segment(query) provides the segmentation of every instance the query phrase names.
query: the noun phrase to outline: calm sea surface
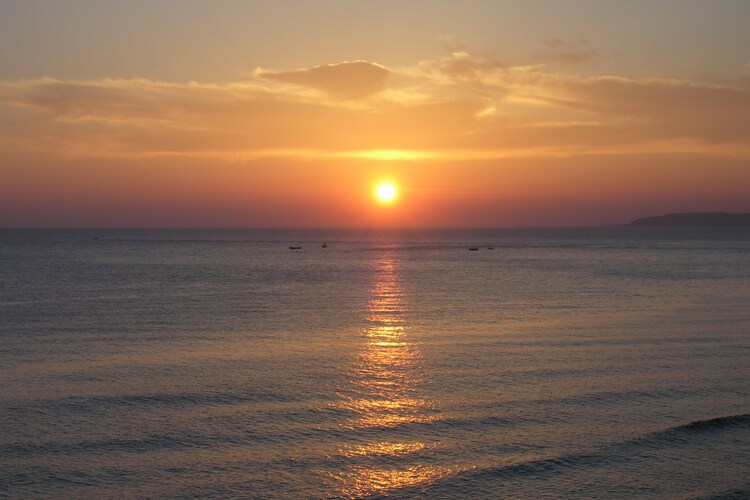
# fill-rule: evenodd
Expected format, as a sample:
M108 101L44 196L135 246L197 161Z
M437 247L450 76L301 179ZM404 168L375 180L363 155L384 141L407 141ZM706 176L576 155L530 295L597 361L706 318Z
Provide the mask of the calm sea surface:
M320 498L373 496L439 498L750 498L750 229L663 229L622 227L594 229L430 231L150 230L2 230L0 238L0 495L17 498L198 497Z

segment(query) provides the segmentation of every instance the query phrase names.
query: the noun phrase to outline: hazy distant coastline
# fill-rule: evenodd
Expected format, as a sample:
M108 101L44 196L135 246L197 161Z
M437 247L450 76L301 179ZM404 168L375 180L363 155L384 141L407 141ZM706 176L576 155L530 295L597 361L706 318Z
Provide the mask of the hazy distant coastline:
M750 226L750 213L704 212L706 213L674 213L657 216L653 216L636 219L629 224L635 226L674 227L731 227Z

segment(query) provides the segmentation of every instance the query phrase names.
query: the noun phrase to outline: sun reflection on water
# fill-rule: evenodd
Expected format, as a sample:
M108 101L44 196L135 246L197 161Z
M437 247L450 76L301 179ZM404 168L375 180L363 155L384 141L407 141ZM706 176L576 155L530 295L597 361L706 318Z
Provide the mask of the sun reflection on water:
M344 467L334 478L340 495L354 497L379 493L432 481L449 473L447 468L426 463L419 459L439 446L438 442L425 442L414 429L409 429L410 424L427 424L439 416L432 403L419 395L418 385L425 375L419 345L410 339L410 329L406 319L407 307L400 279L398 260L391 254L382 256L376 263L370 297L364 317L368 325L364 331L364 344L350 366L348 375L349 387L340 393L341 399L338 407L355 415L346 423L347 428L358 431L366 437L361 441L340 446L337 453L344 461Z

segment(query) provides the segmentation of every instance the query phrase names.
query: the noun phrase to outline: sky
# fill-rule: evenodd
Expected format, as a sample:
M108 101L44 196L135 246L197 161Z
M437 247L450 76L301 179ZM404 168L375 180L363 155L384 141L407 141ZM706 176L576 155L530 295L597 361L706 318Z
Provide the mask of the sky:
M0 0L0 227L495 227L621 224L642 216L689 211L750 211L750 2L725 0L429 1L82 1ZM394 203L379 203L373 193L381 182L391 182L399 191Z

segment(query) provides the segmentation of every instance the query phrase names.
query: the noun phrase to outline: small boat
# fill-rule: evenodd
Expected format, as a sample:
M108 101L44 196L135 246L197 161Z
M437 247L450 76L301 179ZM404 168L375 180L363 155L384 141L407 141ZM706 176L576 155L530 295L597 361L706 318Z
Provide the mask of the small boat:
M289 249L292 250L298 250L302 248L301 246L289 246Z
M467 250L472 251L477 251L479 250L478 247L471 247Z
M486 249L490 250L494 250L494 247L491 246Z
M324 242L322 246L322 248L326 248L328 247L327 243Z

